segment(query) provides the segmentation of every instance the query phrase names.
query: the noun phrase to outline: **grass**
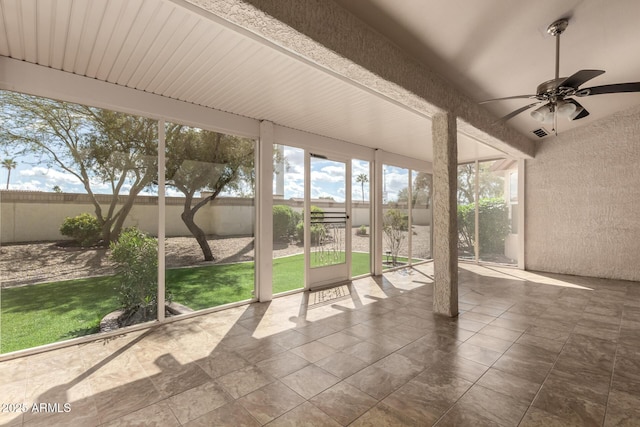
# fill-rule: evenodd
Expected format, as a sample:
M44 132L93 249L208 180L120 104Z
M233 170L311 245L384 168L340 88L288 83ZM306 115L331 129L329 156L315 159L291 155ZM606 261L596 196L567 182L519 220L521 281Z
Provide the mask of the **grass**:
M383 271L384 271L397 267L404 266L402 265L407 266L408 258L409 257L405 257L399 256L395 259L398 263L399 264L395 266L393 265L387 264L387 258L385 255L383 258ZM425 259L417 258L413 258L411 263L416 263L420 262L425 261Z
M95 277L2 289L0 296L0 354L69 339L98 332L101 317L118 308L118 278L114 276ZM166 283L175 301L197 310L253 298L254 285L254 262L199 267L171 269L166 271ZM273 294L304 287L304 256L300 254L273 260ZM369 253L352 253L352 276L369 273Z

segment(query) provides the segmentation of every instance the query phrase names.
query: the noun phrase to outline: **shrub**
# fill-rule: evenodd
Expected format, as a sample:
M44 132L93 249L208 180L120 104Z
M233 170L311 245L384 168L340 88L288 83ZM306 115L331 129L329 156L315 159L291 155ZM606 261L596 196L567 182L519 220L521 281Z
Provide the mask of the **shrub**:
M301 212L299 212L292 210L292 214L290 223L289 224L288 235L291 236L296 236L297 234L297 226L302 220L303 222L303 216Z
M356 230L356 234L360 236L366 236L367 234L367 229L365 225L363 224Z
M74 217L66 217L60 228L60 233L64 236L70 237L84 247L92 246L100 240L101 234L101 227L96 216L88 213L83 213Z
M505 238L510 231L507 206L502 198L483 198L478 201L479 219L479 232L480 254L500 254L504 253L504 246ZM458 226L460 246L472 252L475 239L475 204L458 205Z
M310 230L311 236L311 240L312 244L318 244L322 236L326 231L324 225L320 224L312 224ZM304 221L299 221L296 227L296 232L297 238L299 242L304 242ZM311 206L311 212L317 214L313 216L315 220L322 219L324 218L324 211L316 206Z
M157 239L151 237L134 227L124 229L116 242L112 242L110 246L111 252L110 257L116 264L116 270L121 282L119 296L121 306L124 312L122 325L137 323L155 319L157 311L157 284L158 280L157 245Z
M288 239L290 229L293 216L293 211L290 206L280 205L273 205L273 237L274 241L280 240L284 240Z
M408 226L408 216L400 210L396 209L390 209L384 214L383 221L383 231L389 250L391 253L393 265L397 265L397 261L398 255L404 241L407 236Z

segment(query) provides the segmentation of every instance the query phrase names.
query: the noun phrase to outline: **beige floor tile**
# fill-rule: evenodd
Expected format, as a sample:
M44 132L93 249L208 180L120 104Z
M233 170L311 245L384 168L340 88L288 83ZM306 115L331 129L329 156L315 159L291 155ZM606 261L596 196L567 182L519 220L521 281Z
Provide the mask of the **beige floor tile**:
M106 427L120 427L139 426L162 427L178 427L181 425L174 415L166 402L159 402L112 421L103 425Z
M341 352L330 355L326 358L319 360L315 364L326 371L338 377L343 379L350 376L368 366L370 365L356 357L346 353Z
M533 403L533 407L537 408L554 415L568 424L585 426L590 425L601 425L604 421L605 409L605 405L601 405L582 398L567 395L564 388L560 389L551 384L548 385L545 383Z
M462 344L456 349L455 353L460 356L475 362L483 364L487 366L491 366L495 362L502 356L503 352L496 351L486 348L471 344L467 341Z
M306 402L300 405L267 424L270 427L339 427L340 425L325 413L309 402Z
M269 359L258 362L256 365L260 370L274 377L279 378L283 377L301 369L311 363L309 361L289 351L281 353Z
M371 364L388 355L394 351L394 346L390 346L378 345L365 341L343 349L343 352L347 353L360 359L367 363Z
M212 378L217 378L243 368L249 366L249 363L232 350L219 350L212 353L206 357L196 360L195 363L199 366Z
M512 397L486 388L479 385L474 385L467 391L457 403L461 407L467 408L473 412L481 414L486 418L496 423L508 426L517 425L524 415L529 405Z
M207 413L196 419L184 425L186 427L209 427L213 426L218 427L257 427L261 425L244 407L237 402L232 402Z
M312 363L316 362L329 356L337 352L335 349L327 345L317 341L311 342L289 350L293 353L303 358Z
M483 334L482 332L478 332L477 334L465 341L464 345L469 344L474 345L498 352L502 353L509 349L509 348L513 343L512 341L506 340L488 335Z
M232 401L232 397L222 389L222 387L213 381L209 381L205 383L175 395L166 400L173 413L182 425Z
M342 332L336 332L336 333L326 336L317 341L331 347L337 350L341 350L345 348L356 344L362 341L362 340L352 335L346 334Z
M306 400L279 381L276 381L241 398L237 402L243 406L256 420L262 424L266 424L276 418L288 411L303 403Z
M376 404L378 401L367 394L344 382L340 382L312 398L310 402L337 421L342 425L347 425L353 421Z
M276 380L275 378L265 373L259 369L253 366L248 366L248 367L232 372L216 379L215 381L222 386L224 390L228 393L235 399L239 398L268 384Z
M540 384L507 373L491 367L477 382L477 384L492 390L515 398L525 403L531 402L540 388Z
M309 399L340 381L341 379L314 365L310 365L282 378L281 381L297 393L307 399Z

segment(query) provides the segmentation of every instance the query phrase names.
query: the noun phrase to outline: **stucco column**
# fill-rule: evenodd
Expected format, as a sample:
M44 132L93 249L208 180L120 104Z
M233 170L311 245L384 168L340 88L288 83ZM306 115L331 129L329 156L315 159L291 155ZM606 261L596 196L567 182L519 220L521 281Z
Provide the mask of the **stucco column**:
M433 170L434 194L433 226L434 240L434 284L433 307L434 312L452 317L458 316L458 273L457 244L457 129L455 116L449 113L440 113L433 117L432 124L433 150L434 155Z

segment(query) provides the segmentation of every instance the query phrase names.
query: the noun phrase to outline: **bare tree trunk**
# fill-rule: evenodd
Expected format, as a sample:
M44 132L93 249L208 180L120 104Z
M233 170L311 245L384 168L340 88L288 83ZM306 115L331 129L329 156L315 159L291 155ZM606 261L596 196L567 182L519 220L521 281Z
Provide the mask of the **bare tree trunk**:
M203 253L205 261L213 261L214 259L213 255L203 230L195 224L194 219L194 212L190 209L186 208L186 203L185 208L181 216L183 221L198 243Z
M198 243L203 253L205 261L214 261L214 257L203 230L195 223L194 218L198 210L212 198L209 197L202 201L192 208L191 203L193 198L193 194L186 194L183 212L181 215L183 221Z

